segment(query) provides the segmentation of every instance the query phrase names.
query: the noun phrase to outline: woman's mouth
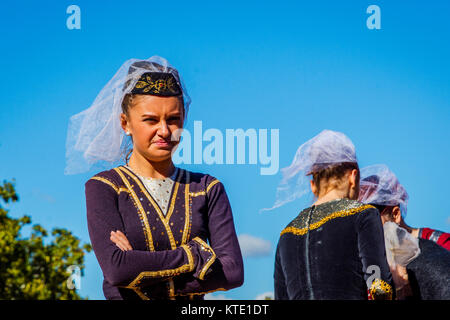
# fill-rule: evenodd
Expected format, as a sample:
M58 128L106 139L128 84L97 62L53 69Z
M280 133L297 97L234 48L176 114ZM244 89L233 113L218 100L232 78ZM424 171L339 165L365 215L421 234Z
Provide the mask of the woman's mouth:
M157 140L159 141L155 141L154 144L158 147L164 148L165 147L170 147L171 145L171 143L165 140Z

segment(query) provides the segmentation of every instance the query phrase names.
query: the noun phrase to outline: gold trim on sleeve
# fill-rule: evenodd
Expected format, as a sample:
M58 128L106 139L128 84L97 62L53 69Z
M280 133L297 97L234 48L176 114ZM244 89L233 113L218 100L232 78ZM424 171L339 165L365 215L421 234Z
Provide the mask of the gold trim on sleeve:
M208 291L202 292L197 292L182 294L175 294L175 296L189 296L202 295L210 293L217 291L228 291L228 289L222 288L217 288Z
M309 230L312 230L318 228L327 222L331 220L336 218L349 216L370 208L375 208L371 205L364 205L359 207L335 212L327 216L321 220L312 224L309 226ZM297 235L304 235L308 232L308 228L307 227L299 229L299 228L294 227L290 226L292 227L287 227L281 232L280 236L286 233L291 233Z
M124 287L131 289L138 287L142 279L146 277L156 278L167 277L172 277L184 273L191 272L194 268L194 264L193 260L192 255L188 246L183 244L182 247L186 253L188 258L188 263L176 268L172 269L161 270L155 271L145 271L140 273L130 284Z
M217 180L212 181L207 187L206 189L206 193L208 193L213 186L220 182L220 181L216 179Z
M207 271L214 262L216 259L216 255L213 249L203 240L199 237L195 237L193 240L197 242L202 245L201 249L205 251L207 251L211 253L211 255L208 259L201 271L199 275L199 279L202 280L204 280L205 275Z
M371 296L373 300L382 299L388 300L392 300L393 294L392 286L383 280L378 278L373 281L369 291Z

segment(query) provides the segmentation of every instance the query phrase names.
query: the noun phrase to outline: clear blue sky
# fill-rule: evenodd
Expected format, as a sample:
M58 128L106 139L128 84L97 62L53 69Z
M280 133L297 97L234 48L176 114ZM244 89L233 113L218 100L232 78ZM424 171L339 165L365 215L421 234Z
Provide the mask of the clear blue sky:
M126 59L134 58L144 59L156 54L167 58L182 74L192 99L187 128L191 130L194 120L202 120L204 129L216 128L224 132L228 128L280 129L280 167L289 165L298 146L324 129L338 130L348 135L354 143L361 166L379 163L387 163L410 194L407 221L411 226L425 226L449 231L450 223L447 207L449 171L450 69L450 25L448 21L450 3L446 1L289 1L78 1L32 1L10 2L0 10L1 56L0 160L0 179L15 179L21 202L10 206L12 216L31 215L34 223L41 223L45 228L65 227L85 241L89 241L85 216L84 183L94 172L70 176L64 176L66 131L69 117L89 107L100 90ZM273 260L279 232L307 203L303 199L271 212L259 213L259 209L273 205L280 175L261 176L258 165L191 165L184 168L213 174L224 183L232 205L238 234L248 234L271 242L271 250L265 256L245 258L245 284L240 288L220 294L232 299L252 299L261 293L273 291ZM86 272L80 293L93 299L103 299L101 271L93 254L88 254ZM81 7L81 30L68 30L66 9L71 3ZM368 30L366 7L376 3L381 9L381 30Z

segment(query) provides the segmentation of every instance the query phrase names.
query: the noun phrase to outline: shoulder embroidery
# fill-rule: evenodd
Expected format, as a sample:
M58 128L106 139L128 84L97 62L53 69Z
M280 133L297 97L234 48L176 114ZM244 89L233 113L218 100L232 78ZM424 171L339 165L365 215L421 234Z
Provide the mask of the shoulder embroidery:
M313 223L309 226L309 230L313 230L318 228L327 222L331 220L336 218L350 216L370 208L374 208L373 206L369 205L364 205L359 207L340 211L335 212L327 216L321 220L317 222ZM298 228L294 227L290 226L292 227L287 227L281 232L280 236L286 233L292 233L296 235L303 235L307 233L308 232L308 228Z
M220 181L216 179L217 180L214 180L208 185L206 189L206 193L208 193L213 186L220 182Z
M210 190L213 186L220 182L220 181L216 179L209 183L209 185L205 188L207 189L196 192L191 192L190 191L189 196L194 197L201 196L205 196Z
M99 176L94 176L89 179L100 181L108 185L114 189L117 194L120 194L120 192L129 192L127 188L117 186L114 182L107 178Z

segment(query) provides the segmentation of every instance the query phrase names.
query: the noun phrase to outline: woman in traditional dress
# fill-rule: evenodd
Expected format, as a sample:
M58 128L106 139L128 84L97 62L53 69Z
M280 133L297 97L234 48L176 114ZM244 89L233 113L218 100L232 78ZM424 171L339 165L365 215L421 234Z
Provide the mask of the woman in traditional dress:
M444 247L449 244L448 233L435 230L434 239L427 239L421 236L423 228L413 228L407 225L404 220L406 216L409 196L405 188L401 185L396 176L386 165L376 164L361 169L361 180L359 201L377 207L381 214L381 219L384 226L385 243L388 261L395 283L397 299L450 300L450 252Z
M280 206L301 196L311 190L315 197L315 202L309 207L303 210L281 233L277 248L274 275L275 299L288 299L292 300L309 299L392 299L392 280L386 258L382 226L378 210L374 207L356 201L359 191L359 170L353 143L343 133L325 130L318 135L300 146L291 165L283 170L283 179L278 189L276 207ZM313 176L310 181L307 176Z
M133 145L125 160L126 164L99 172L85 183L88 230L94 251L104 275L103 289L106 299L202 299L205 293L239 287L243 282L243 262L235 230L230 204L222 183L211 175L192 172L173 166L172 155L178 143L190 102L188 94L176 69L170 66L165 59L155 56L145 60L128 59L102 90L90 108L71 118L69 132L66 173L82 172L100 161L108 161L112 163L120 158L128 139Z

